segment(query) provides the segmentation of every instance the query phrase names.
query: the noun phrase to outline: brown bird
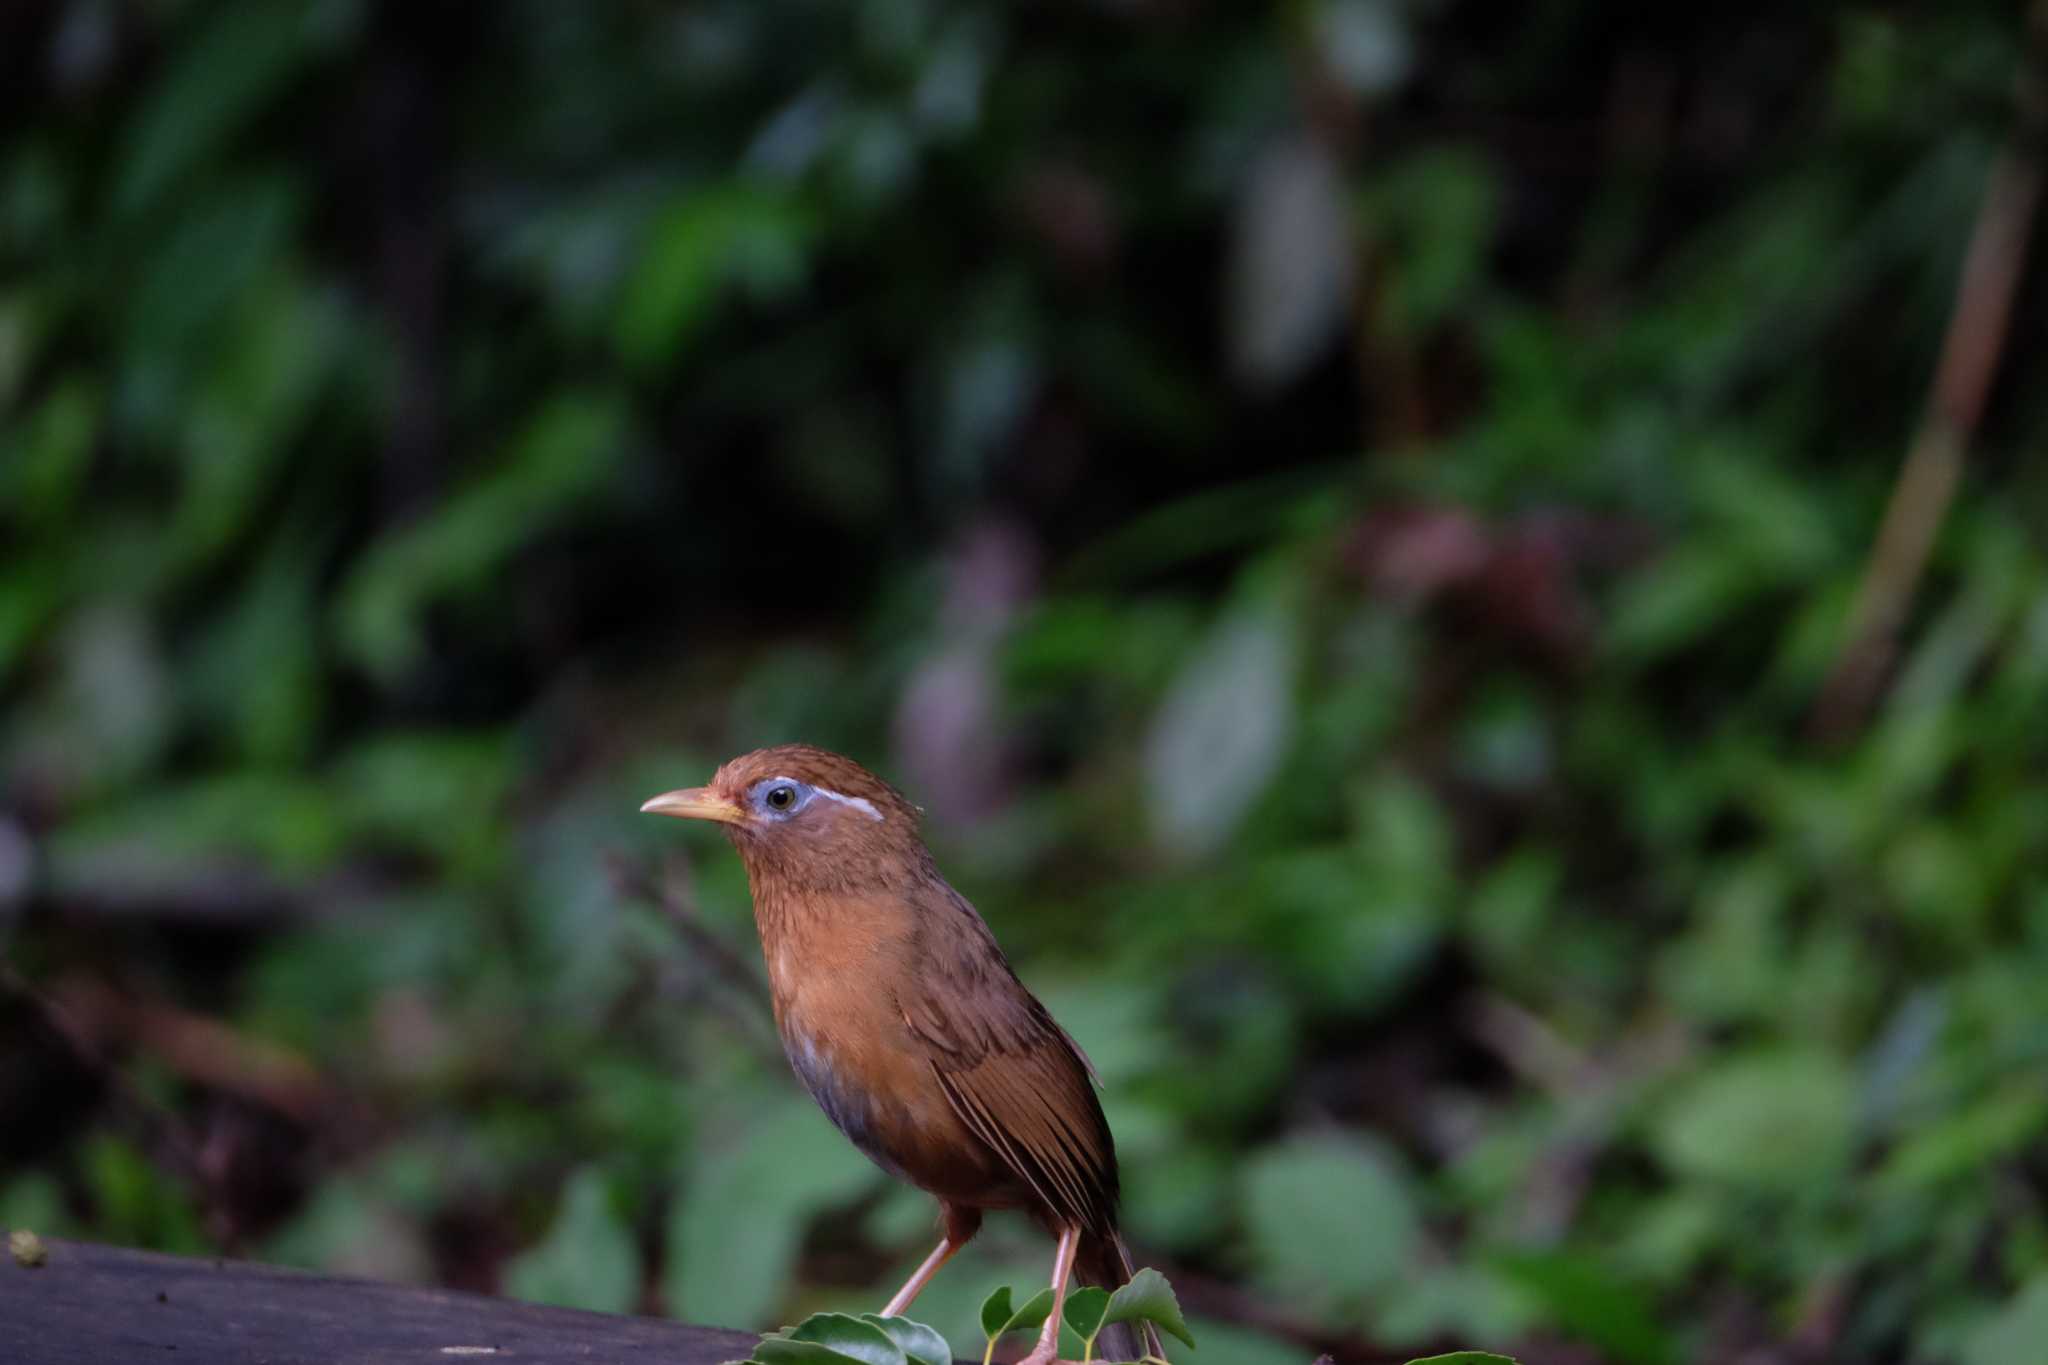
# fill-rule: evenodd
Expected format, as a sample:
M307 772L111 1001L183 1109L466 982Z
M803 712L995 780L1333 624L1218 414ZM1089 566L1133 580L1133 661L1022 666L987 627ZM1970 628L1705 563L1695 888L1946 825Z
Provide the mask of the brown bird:
M978 1231L985 1209L1023 1209L1058 1239L1051 1279L1056 1305L1024 1365L1054 1362L1062 1303L1071 1277L1113 1288L1133 1273L1117 1231L1118 1174L1112 1136L1094 1090L1092 1067L1079 1047L1019 981L982 917L940 874L919 832L919 810L893 787L850 759L807 745L785 745L745 754L722 765L709 785L655 796L641 810L720 823L745 863L783 1046L796 1073L834 1124L881 1168L938 1196L944 1237L882 1312L903 1313L935 1273ZM1107 1358L1132 1359L1138 1343L1119 1326L1097 1341Z

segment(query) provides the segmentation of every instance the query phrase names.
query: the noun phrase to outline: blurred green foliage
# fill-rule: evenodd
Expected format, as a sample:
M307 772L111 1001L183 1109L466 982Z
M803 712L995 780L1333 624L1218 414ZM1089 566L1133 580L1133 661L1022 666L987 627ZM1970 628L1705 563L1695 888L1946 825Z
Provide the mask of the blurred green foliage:
M0 1018L0 1222L762 1327L817 1308L868 1309L928 1248L929 1206L876 1174L797 1095L764 1023L736 860L633 809L744 747L800 737L871 759L927 804L940 859L1103 1071L1140 1259L1167 1267L1209 1357L1247 1363L1494 1345L1528 1362L1847 1359L2010 1365L2048 1334L2048 564L2043 282L2024 277L2002 373L1875 714L1844 744L1816 742L1808 722L1935 359L1989 164L2010 131L2021 22L2007 5L1806 4L1658 13L1592 0L1530 8L1372 0L1256 6L903 0L413 6L364 0L28 0L0 26L0 946L13 973ZM963 1349L988 1290L1043 1275L1041 1239L999 1219L918 1306Z

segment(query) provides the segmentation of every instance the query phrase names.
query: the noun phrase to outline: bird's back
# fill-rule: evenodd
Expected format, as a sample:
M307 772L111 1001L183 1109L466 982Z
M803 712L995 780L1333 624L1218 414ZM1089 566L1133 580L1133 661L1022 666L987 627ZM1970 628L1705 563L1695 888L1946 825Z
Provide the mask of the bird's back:
M1078 1046L1016 977L984 922L967 902L941 880L920 922L923 931L916 993L900 1002L910 1034L923 1046L934 1074L961 1119L1030 1189L1054 1220L1109 1234L1116 1227L1118 1176L1113 1140L1095 1091L1092 1069Z

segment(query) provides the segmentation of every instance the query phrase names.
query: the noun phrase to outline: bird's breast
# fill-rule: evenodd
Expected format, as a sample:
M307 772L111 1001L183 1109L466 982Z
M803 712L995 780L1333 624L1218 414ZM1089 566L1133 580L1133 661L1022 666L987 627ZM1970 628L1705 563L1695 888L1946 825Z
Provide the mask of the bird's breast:
M757 889L756 906L779 1031L791 1067L833 1124L885 1171L935 1193L993 1207L1001 1195L993 1155L963 1125L937 1078L929 1048L909 1027L902 1004L927 988L915 952L911 908L897 899L763 900Z
M883 997L868 994L842 1012L815 1012L803 1006L819 998L814 994L790 1000L782 1013L781 1040L793 1070L832 1123L869 1158L892 1175L943 1197L990 1208L1013 1202L1008 1179L986 1146L964 1127L939 1082L928 1054L912 1041L899 1015L883 1016Z
M792 1069L830 1121L870 1159L897 1178L909 1178L896 1156L889 1125L884 1118L885 1102L870 1081L841 1059L829 1036L800 1028L783 1029L784 1048Z

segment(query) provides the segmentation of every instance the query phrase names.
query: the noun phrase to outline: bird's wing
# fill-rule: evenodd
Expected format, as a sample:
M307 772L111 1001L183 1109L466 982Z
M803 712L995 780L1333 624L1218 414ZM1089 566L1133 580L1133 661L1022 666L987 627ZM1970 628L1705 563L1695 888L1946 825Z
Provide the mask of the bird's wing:
M954 1111L1061 1220L1099 1233L1114 1230L1118 1180L1112 1138L1091 1084L1092 1069L1077 1046L1014 976L986 928L971 908L954 896L943 918L931 917L919 965L920 989L898 1000L906 1026L927 1047L930 1066Z

